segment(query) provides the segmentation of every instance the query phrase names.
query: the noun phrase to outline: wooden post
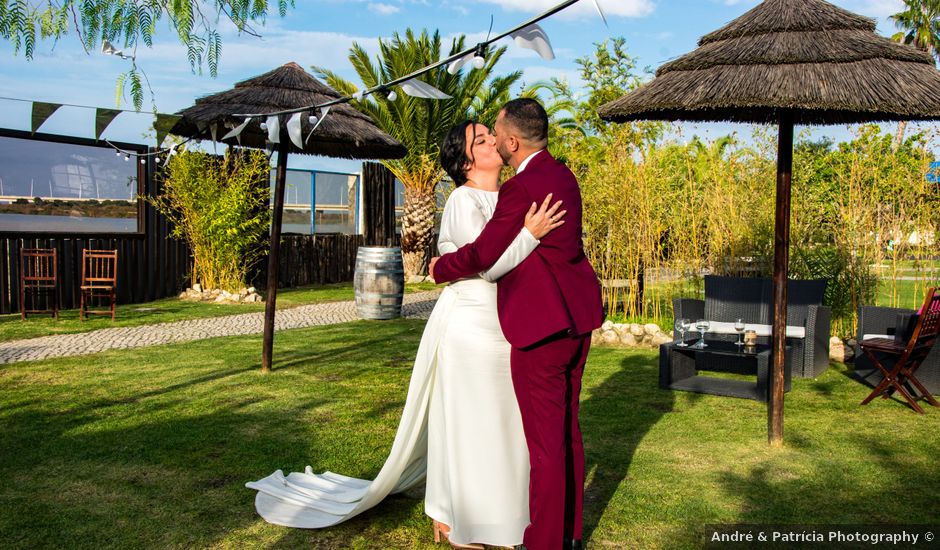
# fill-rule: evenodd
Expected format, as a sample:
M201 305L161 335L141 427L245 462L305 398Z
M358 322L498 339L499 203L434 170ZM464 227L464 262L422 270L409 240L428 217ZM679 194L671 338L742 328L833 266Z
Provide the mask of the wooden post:
M278 149L278 156L275 186L274 205L272 216L270 238L270 248L268 266L263 341L262 366L262 374L270 373L272 362L276 297L277 291L280 241L286 179L287 159L290 142L282 135L282 142Z
M787 313L787 287L789 252L792 161L793 153L793 119L791 113L784 113L780 115L778 145L774 255L773 297L772 361L770 397L768 401L768 438L770 446L781 446L783 442L784 395L784 380Z

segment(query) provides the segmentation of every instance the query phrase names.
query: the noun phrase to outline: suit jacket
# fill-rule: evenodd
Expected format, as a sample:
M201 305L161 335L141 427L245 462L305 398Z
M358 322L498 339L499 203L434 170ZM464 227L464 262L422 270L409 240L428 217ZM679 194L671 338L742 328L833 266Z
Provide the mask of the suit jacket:
M453 253L443 255L435 265L433 276L437 282L447 282L475 275L494 264L523 227L526 213L533 202L540 204L548 193L554 194L552 201L563 200L562 209L567 210L565 223L541 239L540 244L522 263L497 281L497 309L502 330L509 343L518 348L528 347L549 336L565 330L574 335L585 334L600 326L603 320L600 287L597 277L583 251L582 238L582 206L580 192L576 179L570 170L543 150L533 157L522 172L513 177L501 187L495 213L476 240Z

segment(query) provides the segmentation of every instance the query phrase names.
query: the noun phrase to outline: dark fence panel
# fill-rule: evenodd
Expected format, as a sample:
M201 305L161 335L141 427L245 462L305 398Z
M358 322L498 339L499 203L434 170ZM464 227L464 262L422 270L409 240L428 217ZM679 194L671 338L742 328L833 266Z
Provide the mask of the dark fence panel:
M363 245L363 237L359 235L331 234L303 235L289 234L282 237L279 259L278 288L288 288L313 284L325 284L352 281L358 247ZM264 290L267 279L267 262L263 261L252 278L254 286Z

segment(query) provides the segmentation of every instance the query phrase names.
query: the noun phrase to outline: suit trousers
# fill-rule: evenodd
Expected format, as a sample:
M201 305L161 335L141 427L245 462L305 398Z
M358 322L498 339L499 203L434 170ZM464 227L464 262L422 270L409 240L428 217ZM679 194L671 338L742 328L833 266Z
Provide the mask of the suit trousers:
M511 372L514 389L519 405L530 458L529 502L530 522L524 533L524 544L528 550L560 550L564 540L581 540L585 468L583 442L578 419L579 401L583 371L590 346L590 334L575 336L562 333L525 349L513 348L511 352Z

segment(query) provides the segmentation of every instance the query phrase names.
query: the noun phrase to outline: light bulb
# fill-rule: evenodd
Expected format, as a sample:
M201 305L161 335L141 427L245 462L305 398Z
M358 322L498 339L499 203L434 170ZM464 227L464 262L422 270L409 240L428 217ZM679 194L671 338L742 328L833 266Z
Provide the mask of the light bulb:
M170 155L175 155L177 154L177 150L175 148L171 148L170 153Z
M140 164L146 164L146 158L141 158L140 160Z
M476 69L482 69L485 65L486 61L484 57L478 55L474 57L472 61L473 65Z
M121 153L119 150L115 150L115 153L118 158L121 154Z
M397 93L393 90L388 93L387 98L390 101L395 101L398 97Z
M308 117L308 121L310 125L315 125L318 121L319 120L317 116L313 115L312 115Z
M124 159L126 162L130 160L130 158L129 154L125 154L124 157Z
M268 127L266 123L262 122L261 124L260 122L260 129L263 131L267 130Z

